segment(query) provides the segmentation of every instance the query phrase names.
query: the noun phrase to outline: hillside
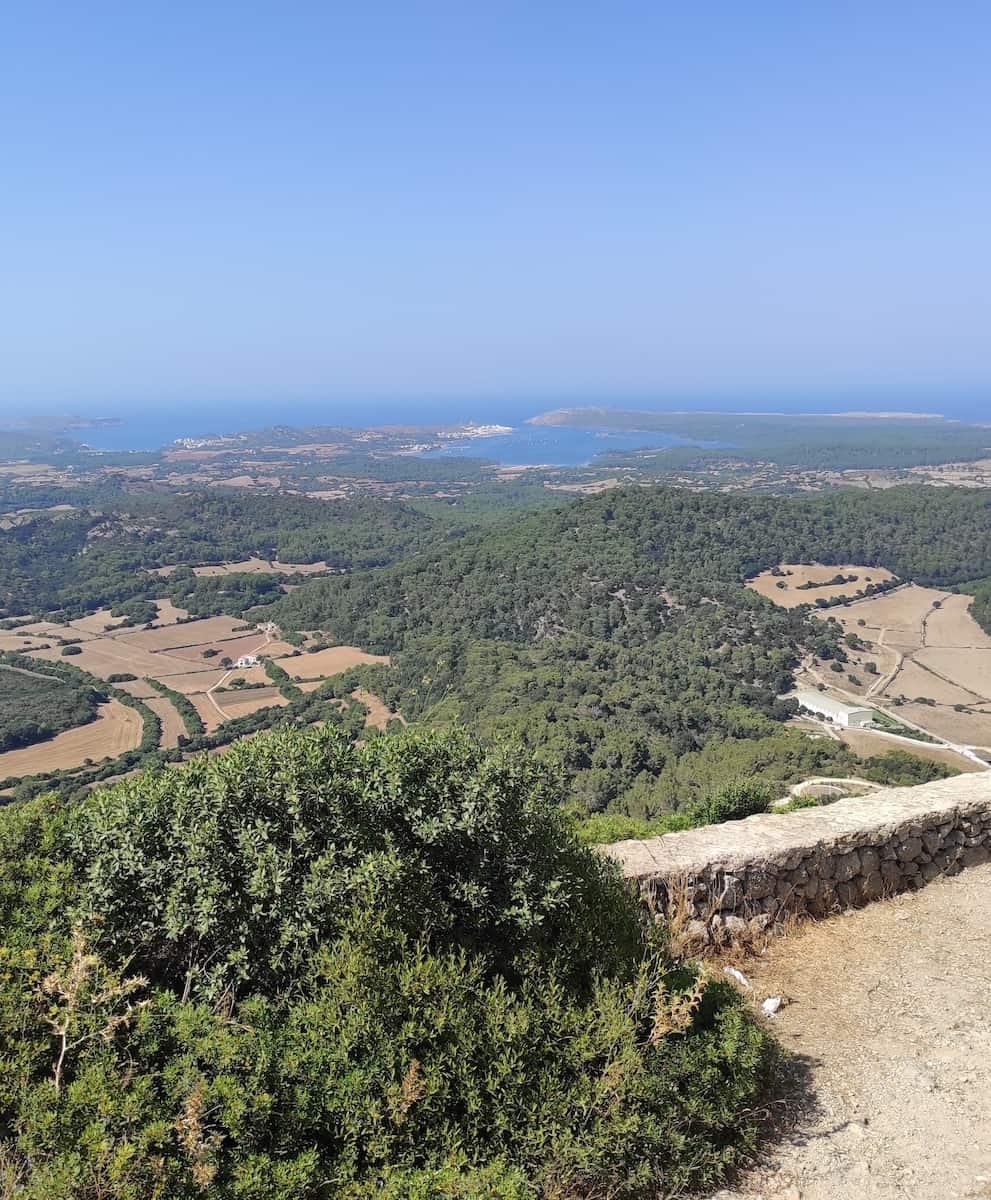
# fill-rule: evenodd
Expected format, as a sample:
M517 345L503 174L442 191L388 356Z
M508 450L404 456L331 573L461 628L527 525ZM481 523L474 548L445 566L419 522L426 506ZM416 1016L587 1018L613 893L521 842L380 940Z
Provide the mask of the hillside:
M991 572L991 501L983 492L905 487L876 493L842 492L790 498L746 497L640 487L606 493L463 537L389 568L308 582L263 612L287 628L321 628L341 640L393 655L394 669L370 674L376 691L410 718L437 725L464 720L485 734L519 733L565 766L579 807L649 816L696 798L702 780L715 783L759 770L773 781L850 765L856 758L841 748L784 735L781 723L790 710L777 701L804 652L844 661L840 626L776 607L742 586L748 577L781 561L855 562L885 567L899 577L951 586Z

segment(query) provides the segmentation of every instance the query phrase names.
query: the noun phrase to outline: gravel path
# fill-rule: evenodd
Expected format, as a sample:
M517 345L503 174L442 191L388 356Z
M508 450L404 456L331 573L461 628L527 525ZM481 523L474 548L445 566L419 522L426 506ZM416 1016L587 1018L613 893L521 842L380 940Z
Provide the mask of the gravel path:
M782 1139L753 1173L714 1200L991 1200L991 863L935 882L924 888L806 928L774 942L760 959L743 965L757 1002L776 994L787 1000L771 1025L792 1056L791 1119Z

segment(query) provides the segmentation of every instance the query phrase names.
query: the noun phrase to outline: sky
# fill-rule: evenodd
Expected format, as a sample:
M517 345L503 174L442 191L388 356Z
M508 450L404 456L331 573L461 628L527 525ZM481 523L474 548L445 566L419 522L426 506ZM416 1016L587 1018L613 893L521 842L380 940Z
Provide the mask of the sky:
M991 398L991 6L981 2L678 3L504 2L308 3L65 3L11 0L0 9L0 411L115 412L128 405L217 406L327 402L416 406L450 397L697 404L710 397L765 398L780 406L811 396L841 396L894 407L931 406L949 395Z

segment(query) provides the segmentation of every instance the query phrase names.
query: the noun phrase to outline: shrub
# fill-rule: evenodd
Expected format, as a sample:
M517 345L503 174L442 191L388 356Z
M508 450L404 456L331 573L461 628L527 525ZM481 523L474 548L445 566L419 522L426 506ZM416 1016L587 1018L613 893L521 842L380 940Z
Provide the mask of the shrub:
M747 780L734 783L690 806L686 812L693 825L715 824L731 820L736 820L767 811L772 799L771 792L767 785L757 780Z
M714 1187L754 1145L758 1112L774 1063L773 1045L729 987L672 962L612 864L575 843L557 805L556 784L516 746L488 753L463 735L402 734L357 747L328 732L283 730L173 771L144 774L68 808L41 804L0 813L0 935L12 969L0 973L0 1154L8 1190L29 1200L132 1200L153 1195L226 1200L299 1200L493 1196L511 1200L608 1195L638 1200ZM72 1029L62 1060L52 1028Z
M595 854L576 845L558 805L556 784L526 757L507 749L489 755L464 735L405 734L353 745L334 729L301 732L287 727L271 735L237 743L221 757L199 756L182 771L144 775L97 794L80 813L74 852L86 873L88 904L102 919L105 939L116 948L142 946L138 965L155 979L211 997L231 987L241 991L283 984L317 942L335 935L341 912L374 887L378 904L388 905L398 926L429 934L435 943L489 951L500 969L510 969L521 955L553 956L566 944L570 974L587 977L597 967L616 967L638 935L622 883ZM161 898L151 920L146 896Z

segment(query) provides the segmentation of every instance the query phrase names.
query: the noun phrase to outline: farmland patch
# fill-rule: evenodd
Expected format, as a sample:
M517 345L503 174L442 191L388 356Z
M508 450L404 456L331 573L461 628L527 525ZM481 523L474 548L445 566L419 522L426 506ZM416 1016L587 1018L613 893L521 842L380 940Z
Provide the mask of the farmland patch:
M204 645L244 636L245 621L224 616L201 619L179 625L170 625L155 629L121 634L118 640L148 650L166 650L181 647Z
M391 719L396 719L405 725L407 721L399 714L394 712L377 696L363 688L357 688L351 693L352 697L365 705L368 711L365 721L366 727L385 729Z
M277 687L270 686L259 688L213 693L215 699L225 715L226 720L252 714L262 708L285 706L288 702L280 693Z
M21 776L79 767L88 759L98 762L105 757L115 758L140 744L142 733L142 721L140 713L115 699L99 706L97 718L92 722L66 731L49 740L34 746L8 751L0 755L0 777Z
M73 664L104 680L113 674L130 673L138 676L165 677L190 671L190 662L164 654L154 654L149 650L129 643L120 638L103 638L84 642L79 648L81 653L73 657ZM50 661L59 661L62 656L59 648L54 646L49 650L33 652L32 657Z
M279 659L279 663L293 679L302 679L333 676L356 666L371 664L389 664L390 660L388 656L369 654L357 647L349 646L336 646L312 653L305 653L299 656Z
M876 585L892 581L895 577L884 568L859 566L854 564L835 565L783 563L773 570L765 571L748 581L746 585L780 606L790 608L805 604L814 604L818 598L829 600L841 597L852 597L863 591L870 584ZM842 577L844 582L830 583Z

